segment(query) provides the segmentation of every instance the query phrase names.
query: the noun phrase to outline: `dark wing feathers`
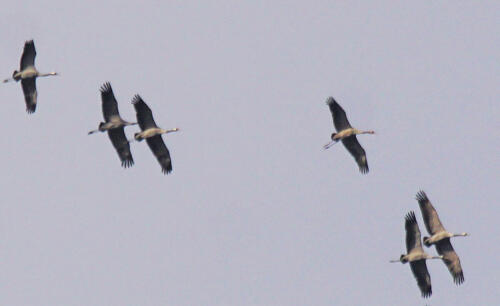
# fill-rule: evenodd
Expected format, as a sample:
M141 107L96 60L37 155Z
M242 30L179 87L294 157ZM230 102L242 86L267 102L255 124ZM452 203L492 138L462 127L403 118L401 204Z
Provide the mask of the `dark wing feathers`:
M332 114L333 119L335 128L338 132L348 128L352 128L346 116L345 112L342 108L335 100L333 97L329 97L326 102L328 105Z
M156 128L157 126L153 118L152 111L139 95L135 95L133 98L132 103L133 104L136 111L137 120L140 127L143 130L150 128Z
M366 157L366 153L358 141L355 135L352 135L352 136L342 139L342 142L351 155L353 156L357 163L359 167L360 172L364 174L368 173L369 171L368 165Z
M111 118L115 116L119 116L118 106L117 105L117 101L115 97L111 86L109 82L107 82L102 85L100 89L101 93L102 105L103 116L106 122L109 122Z
M172 171L172 165L170 155L168 150L160 134L154 136L146 139L146 141L152 152L153 152L162 168L162 173L167 174Z
M446 238L439 241L435 244L438 254L443 256L443 261L446 265L452 276L454 280L455 284L459 285L464 282L464 276L459 257L456 253L450 241L450 238Z
M416 279L422 295L422 297L427 298L431 296L432 294L431 281L429 273L427 269L426 263L425 260L420 260L416 261L410 262L410 267L415 278Z
M415 215L413 211L410 211L405 217L406 242L407 251L408 255L413 249L419 248L422 249L421 242L421 235Z
M21 82L26 104L26 111L29 113L34 113L36 109L37 100L36 79L34 78L28 78L26 79L22 79Z
M130 149L130 145L125 135L123 126L122 128L117 128L108 130L108 135L112 143L120 158L122 167L127 168L133 166L134 162Z
M424 191L419 191L416 196L416 200L418 201L422 214L424 221L425 226L429 234L433 235L441 231L445 231L443 226L435 209L430 201Z
M36 54L36 52L33 40L31 40L25 42L24 49L21 59L20 64L20 69L21 71L27 67L32 66L34 66Z

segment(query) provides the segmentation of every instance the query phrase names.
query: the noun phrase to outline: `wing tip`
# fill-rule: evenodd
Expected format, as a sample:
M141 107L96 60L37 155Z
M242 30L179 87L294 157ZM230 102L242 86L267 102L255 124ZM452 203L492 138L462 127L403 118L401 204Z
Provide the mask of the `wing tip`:
M365 175L369 173L369 169L367 165L365 166L361 166L359 169L359 170L362 174L366 174Z
M107 81L101 85L100 90L102 94L108 93L112 93L112 89L111 85L109 81Z
M421 292L422 297L425 298L430 298L432 294L432 289L429 285L429 288L426 288L426 290Z
M416 199L419 203L429 201L429 200L426 194L423 190L419 190L421 191L418 191L415 198L416 198Z
M337 103L335 99L331 96L329 96L326 101L325 103L330 106L335 104Z
M132 100L132 104L135 105L139 103L143 102L143 101L140 95L138 94L137 94L133 96Z
M407 213L405 217L405 221L409 223L417 223L416 217L414 211L411 211Z
M172 171L172 167L170 166L166 166L168 167L162 167L162 173L165 175L167 175L171 173Z
M124 169L129 168L133 166L134 165L134 161L131 156L130 158L128 158L124 160L122 160L121 164Z
M454 276L454 282L457 286L462 284L465 280L463 272L461 272L455 275Z

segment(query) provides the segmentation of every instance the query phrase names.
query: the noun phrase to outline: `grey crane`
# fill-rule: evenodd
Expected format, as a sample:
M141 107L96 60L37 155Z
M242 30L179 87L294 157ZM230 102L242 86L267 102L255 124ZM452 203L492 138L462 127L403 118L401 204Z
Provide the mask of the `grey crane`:
M439 259L443 256L432 256L424 252L421 243L421 235L417 221L414 212L410 211L405 217L406 243L407 253L406 255L402 254L399 259L390 261L392 262L400 262L404 264L409 262L413 274L416 279L421 292L422 297L427 298L432 295L431 279L426 264L426 259Z
M120 158L122 167L127 168L133 165L134 161L130 150L130 146L124 132L124 126L134 125L138 124L129 122L122 119L119 113L117 102L110 83L106 82L100 88L102 104L102 111L105 122L101 122L96 130L93 130L88 133L89 135L98 132L103 132L107 131L111 141Z
M35 62L36 52L33 40L25 41L24 50L21 58L20 65L20 71L15 70L13 73L12 78L5 79L3 82L5 83L11 81L21 81L21 83L25 99L26 107L26 111L31 114L35 112L37 103L36 77L43 77L47 76L58 75L58 72L40 73L35 67Z
M137 120L142 132L134 133L134 140L141 141L145 139L149 147L158 160L164 174L169 174L172 170L172 164L170 154L161 136L163 134L180 131L176 128L167 130L158 127L153 118L152 111L139 95L135 95L132 102L136 111Z
M415 197L419 204L427 231L431 237L423 237L424 246L429 247L434 244L438 253L443 256L443 261L452 275L455 284L459 285L464 282L464 276L459 257L456 253L451 243L450 238L463 236L464 237L470 235L467 233L452 233L447 231L442 224L435 209L424 191L419 191Z
M330 142L324 146L324 149L328 149L334 144L341 140L346 148L356 161L359 167L360 172L364 174L368 173L369 170L365 151L358 141L355 135L362 134L375 134L375 132L370 130L364 131L354 128L350 125L345 112L339 104L335 100L333 97L329 97L326 102L328 105L332 114L334 125L337 133L332 133Z

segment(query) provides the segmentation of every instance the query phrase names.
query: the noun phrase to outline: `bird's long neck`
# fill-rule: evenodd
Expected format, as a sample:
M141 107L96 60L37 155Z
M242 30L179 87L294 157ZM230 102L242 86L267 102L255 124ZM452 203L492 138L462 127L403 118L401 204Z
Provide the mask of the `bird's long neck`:
M39 75L37 76L42 77L57 75L57 72L51 72L47 73L39 73Z
M365 131L360 130L356 130L357 134L374 134L374 131L369 130Z
M466 233L455 233L451 235L453 236L451 237L464 237L469 235Z
M173 133L171 132L176 132L180 129L176 128L172 128L174 129L167 129L169 130L162 129L161 132L162 134Z

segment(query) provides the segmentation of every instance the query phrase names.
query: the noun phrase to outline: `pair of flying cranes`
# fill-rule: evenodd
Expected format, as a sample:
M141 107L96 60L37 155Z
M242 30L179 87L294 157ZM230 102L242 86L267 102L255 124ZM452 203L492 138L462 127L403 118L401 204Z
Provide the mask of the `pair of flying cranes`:
M451 245L450 238L457 236L467 236L467 233L455 234L449 232L444 229L434 208L422 190L417 196L427 230L432 237L424 237L424 244L428 247L434 244L440 256L431 256L424 252L421 243L420 231L413 211L406 215L405 220L407 254L392 262L410 263L410 267L417 281L423 297L429 297L432 293L430 278L425 261L427 259L442 259L452 275L456 284L460 284L464 281L464 277L459 258ZM109 81L101 86L102 109L105 122L100 123L98 129L89 132L89 134L107 131L110 139L120 158L123 167L127 168L134 164L130 150L130 146L124 132L124 127L137 124L125 121L120 117L116 100ZM134 134L134 140L141 141L145 139L161 166L163 173L167 174L173 171L169 152L160 135L178 131L177 128L167 130L159 128L154 121L151 110L139 95L135 95L132 100L136 113L141 132ZM331 112L336 132L331 134L331 141L323 147L327 149L340 140L354 158L361 173L366 174L369 170L365 151L358 141L355 135L364 134L374 134L376 132L359 130L351 126L343 109L331 96L326 100ZM37 100L36 78L57 75L57 72L41 73L35 68L34 64L36 53L34 43L31 39L25 43L23 54L21 58L20 71L14 71L12 78L3 81L21 81L28 114L35 112Z
M90 131L89 134L107 131L110 139L119 156L122 166L126 168L132 166L134 162L130 149L129 140L126 138L123 127L138 124L125 121L121 117L118 110L118 106L113 91L109 82L101 86L102 109L105 122L100 123L97 130ZM145 140L161 166L163 174L169 174L172 170L172 166L170 154L161 136L160 135L178 131L178 128L166 130L158 127L153 118L152 111L139 95L135 95L131 101L136 111L137 121L142 131L134 134L134 140L139 141ZM36 109L37 99L36 78L39 77L58 75L58 72L42 73L35 68L35 62L36 52L33 40L25 42L23 54L20 63L20 71L14 71L12 77L3 81L5 83L11 81L21 81L26 104L26 109L28 113L34 113Z

